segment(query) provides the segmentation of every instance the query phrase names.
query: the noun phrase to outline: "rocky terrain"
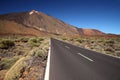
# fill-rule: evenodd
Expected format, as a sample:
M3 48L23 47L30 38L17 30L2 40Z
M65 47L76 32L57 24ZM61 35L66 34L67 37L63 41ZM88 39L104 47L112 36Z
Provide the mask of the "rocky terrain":
M42 80L44 75L44 72L46 64L47 55L49 44L49 38L37 37L3 37L1 38L0 39L0 80Z
M12 37L1 37L0 40L0 80L36 80L42 80L44 76L44 71L45 71L47 55L49 44L50 37L18 37L14 36ZM71 44L88 49L95 51L112 56L116 57L120 57L120 37L89 37L87 36L75 38L62 37L54 36L54 38L56 38L60 40L65 41Z

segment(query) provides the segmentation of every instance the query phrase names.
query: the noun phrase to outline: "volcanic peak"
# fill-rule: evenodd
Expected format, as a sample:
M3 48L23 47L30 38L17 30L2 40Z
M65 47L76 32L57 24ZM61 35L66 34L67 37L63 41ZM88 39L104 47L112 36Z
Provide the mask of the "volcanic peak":
M39 12L35 10L33 10L29 12L29 15L31 15L35 13L37 13L38 15Z

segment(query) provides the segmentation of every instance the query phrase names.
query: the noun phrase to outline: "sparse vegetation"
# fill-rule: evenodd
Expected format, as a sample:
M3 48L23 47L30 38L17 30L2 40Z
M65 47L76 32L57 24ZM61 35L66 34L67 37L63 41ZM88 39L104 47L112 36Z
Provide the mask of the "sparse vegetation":
M75 41L78 41L80 43L82 43L83 40L80 38Z
M38 50L35 52L35 56L38 57L43 58L41 59L46 60L47 56L47 54L45 53L47 53L44 49L42 50L38 49L40 50Z
M14 57L12 58L7 59L7 58L1 60L0 63L0 70L8 69L20 58L18 57Z
M6 73L5 80L18 80L22 74L24 70L24 69L26 66L24 62L25 62L26 58L24 57L22 57L22 58L18 60L15 64L16 65L13 65L11 69Z
M67 40L67 38L62 38L62 40Z
M0 47L0 73L4 72L8 72L6 74L5 80L16 80L22 79L24 80L29 79L37 80L38 78L38 74L42 74L41 75L39 78L39 79L41 78L42 80L45 64L45 62L47 57L47 53L49 45L49 38L37 37L7 37L9 38L5 37L7 38L1 38L0 41L0 46L4 44L4 46L8 46L5 48ZM100 52L106 54L120 57L120 38L106 38L102 37L98 38L94 37L87 37L73 38L69 38L63 37L60 39L60 36L59 39L67 42L71 43L75 45L80 46L84 48L90 49L94 51ZM4 79L4 75L0 74L0 79ZM33 76L35 77L30 77ZM36 72L37 71L39 72Z
M29 44L34 47L35 45L36 47L40 46L41 42L41 41L45 40L42 38L30 38L28 41Z
M114 44L114 40L106 40L105 43L110 44Z
M38 38L38 41L44 41L44 39L42 38Z
M20 37L20 41L24 42L28 42L29 38L25 37L21 38Z
M14 66L13 64L13 66L6 74L5 80L17 80L22 77L23 74L25 70L26 70L30 71L27 69L29 69L35 66L36 65L37 66L41 66L36 64L35 65L34 60L36 60L38 58L42 59L40 60L45 60L47 55L46 53L48 53L43 50L45 49L43 49L36 48L32 50L27 54L29 55L27 55L24 57L23 57L16 62ZM43 76L38 76L41 77Z
M69 42L75 45L80 46L84 48L91 49L91 50L106 54L112 55L115 56L120 57L120 53L119 55L120 49L120 38L117 37L113 38L98 37L82 37L78 38L73 38L69 40L68 41L67 39L63 41Z
M8 39L2 39L0 42L0 48L3 49L7 49L15 45L13 41Z
M4 37L0 38L0 45L2 44L3 46L3 44L8 47L2 47L0 48L0 80L2 79L3 80L5 76L5 80L17 80L22 79L26 80L27 79L38 80L38 79L42 80L44 72L45 61L46 59L48 49L49 45L49 38L37 37L20 37L14 36L16 37L12 36L14 37ZM39 72L37 73L35 73L37 72L31 69L35 69ZM5 74L1 74L3 71L4 73ZM37 75L41 75L42 76L37 76ZM30 77L30 76L34 76L35 77ZM27 75L26 73L27 71Z
M28 41L28 42L31 46L35 46L38 47L40 45L37 40L36 38L30 38Z

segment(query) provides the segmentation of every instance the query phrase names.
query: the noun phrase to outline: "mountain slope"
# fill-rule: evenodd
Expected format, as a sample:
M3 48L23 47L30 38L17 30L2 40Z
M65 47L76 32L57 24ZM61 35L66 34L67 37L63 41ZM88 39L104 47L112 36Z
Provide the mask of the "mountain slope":
M94 29L85 29L79 28L78 30L79 34L84 35L91 36L104 35L106 34L98 30Z
M34 36L38 36L49 35L47 33L41 32L40 31L33 28L29 28L24 26L24 25L19 24L13 21L0 20L0 35L17 35L15 34L20 35L25 35L23 36L27 35Z
M75 27L63 22L63 21L57 19L53 17L47 15L41 12L40 12L33 10L29 12L14 13L1 15L0 16L0 24L1 24L5 23L2 26L0 25L1 28L7 28L2 30L2 29L1 30L3 31L0 31L0 34L4 34L4 32L12 33L16 34L20 33L21 34L26 34L37 35L41 35L41 33L44 33L45 35L46 32L51 34L55 34L63 36L72 36L70 37L74 36L87 35L104 35L104 33L100 32L100 31L92 29L84 29L80 28L80 29ZM9 27L10 24L12 28L9 31L10 25ZM21 30L18 29L21 28ZM9 25L8 24L9 22ZM13 25L15 26L12 26Z

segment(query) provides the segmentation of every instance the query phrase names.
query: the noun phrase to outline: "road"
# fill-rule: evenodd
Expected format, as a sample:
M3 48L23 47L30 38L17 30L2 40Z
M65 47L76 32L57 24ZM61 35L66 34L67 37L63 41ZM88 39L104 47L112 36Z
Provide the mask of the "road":
M55 39L51 39L51 43L50 58L50 63L49 80L120 80L120 59L116 58L106 55L92 51L69 44Z

